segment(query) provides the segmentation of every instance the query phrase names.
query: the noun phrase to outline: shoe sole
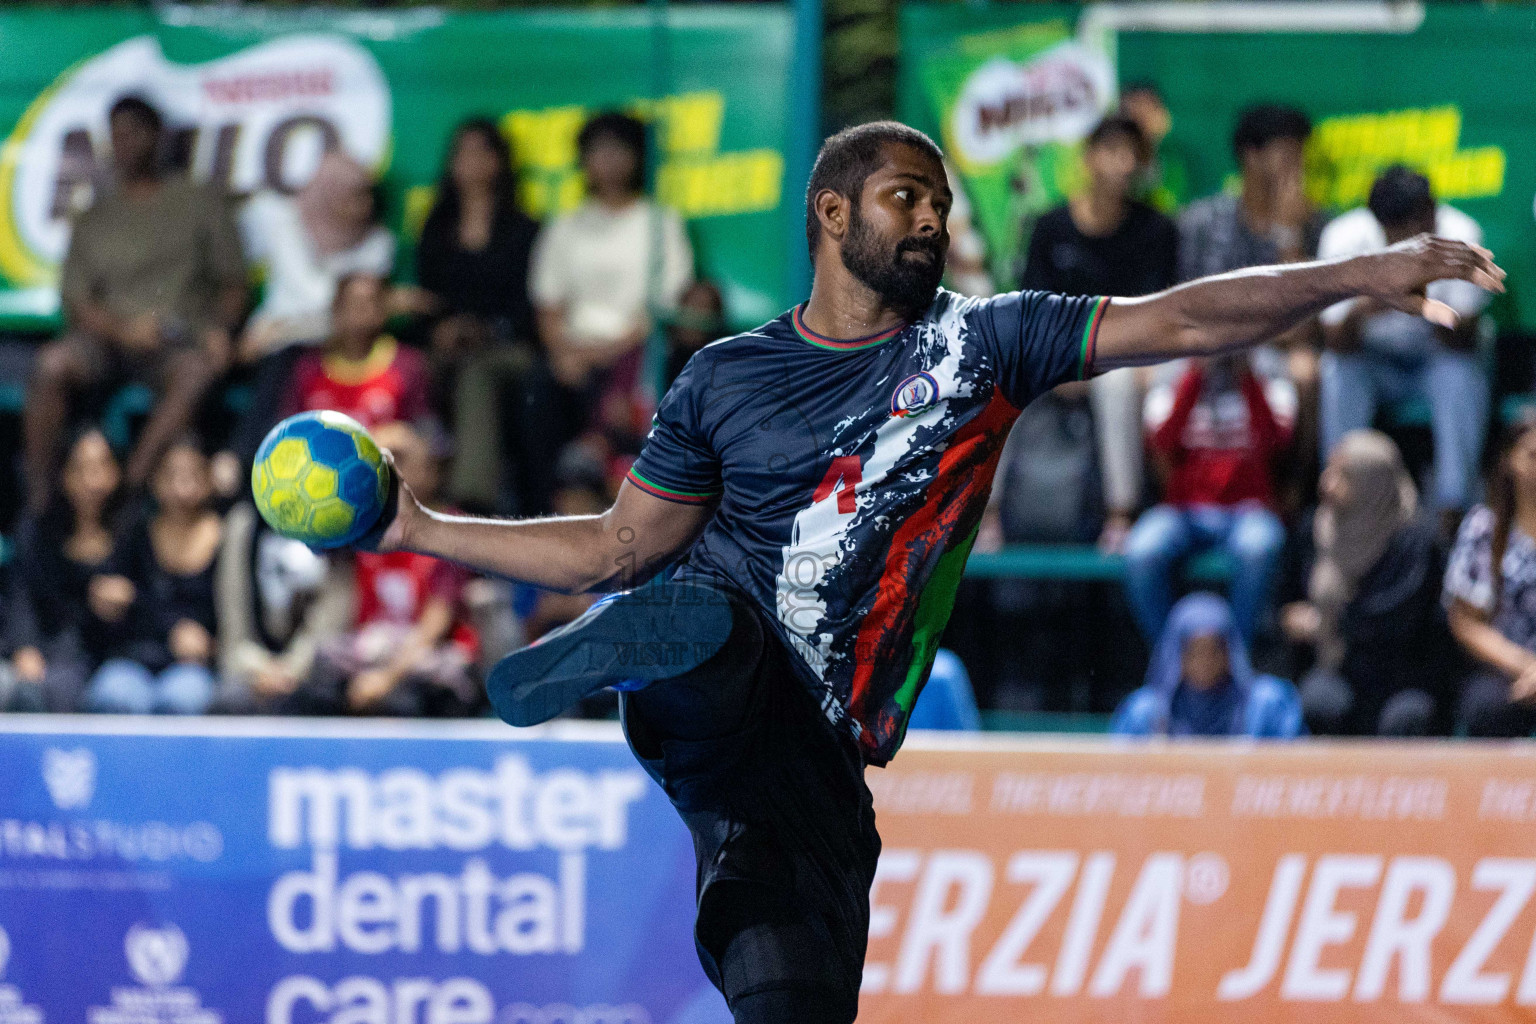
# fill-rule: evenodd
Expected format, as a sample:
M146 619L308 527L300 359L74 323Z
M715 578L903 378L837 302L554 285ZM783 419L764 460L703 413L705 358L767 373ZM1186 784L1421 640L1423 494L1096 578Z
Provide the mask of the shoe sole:
M521 727L535 725L554 718L584 698L607 687L633 679L645 683L680 675L704 663L723 647L732 627L732 613L725 595L711 588L690 583L641 587L609 603L593 607L577 619L496 663L487 680L487 692L494 711L504 722Z

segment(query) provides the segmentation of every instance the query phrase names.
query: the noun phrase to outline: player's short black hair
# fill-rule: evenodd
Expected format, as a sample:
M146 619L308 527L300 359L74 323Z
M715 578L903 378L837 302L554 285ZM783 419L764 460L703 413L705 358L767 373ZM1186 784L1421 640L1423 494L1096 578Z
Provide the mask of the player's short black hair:
M1311 120L1298 108L1277 104L1260 104L1244 109L1239 116L1232 140L1234 153L1240 161L1246 151L1262 148L1275 140L1290 139L1305 143L1312 131Z
M635 170L630 185L637 192L643 191L647 159L647 141L645 125L635 117L620 111L611 110L597 113L584 124L577 137L577 148L580 155L584 156L592 145L600 139L611 139L630 149L635 158Z
M1150 80L1139 80L1123 86L1120 91L1120 96L1122 101L1129 96L1137 94L1145 94L1154 98L1160 103L1166 104L1166 100L1159 86Z
M1138 122L1124 114L1112 113L1100 120L1085 138L1085 147L1093 147L1118 139L1127 140L1137 153L1138 159L1144 160L1149 156L1147 139Z
M1382 171L1373 184L1369 195L1368 206L1374 216L1384 227L1394 227L1434 217L1436 205L1430 182L1426 176L1403 165L1395 164Z
M858 203L865 181L883 162L882 150L888 145L904 145L920 150L942 163L942 150L924 133L899 122L884 120L865 123L842 130L824 141L811 172L806 194L806 229L809 251L814 262L821 229L814 205L815 196L823 190L831 190Z
M129 94L121 97L111 106L109 113L109 123L121 116L128 116L134 118L153 133L157 134L162 130L163 120L160 111L139 94Z

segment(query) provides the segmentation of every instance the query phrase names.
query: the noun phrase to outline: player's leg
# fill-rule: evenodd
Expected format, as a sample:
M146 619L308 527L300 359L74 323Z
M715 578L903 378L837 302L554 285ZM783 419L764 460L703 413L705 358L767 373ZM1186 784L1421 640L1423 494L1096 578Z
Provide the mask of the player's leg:
M487 681L487 693L498 716L513 725L524 726L546 721L598 690L615 685L639 685L679 676L705 663L720 650L731 630L732 616L727 599L719 589L697 582L659 581L602 600L574 621L546 635L535 644L505 657L494 667Z
M790 669L787 653L757 611L742 599L734 599L731 637L715 657L691 672L621 696L626 730L637 756L666 791L694 835L699 865L699 908L695 935L702 965L725 996L738 1024L846 1024L854 1019L868 931L868 893L880 847L858 751L834 729Z

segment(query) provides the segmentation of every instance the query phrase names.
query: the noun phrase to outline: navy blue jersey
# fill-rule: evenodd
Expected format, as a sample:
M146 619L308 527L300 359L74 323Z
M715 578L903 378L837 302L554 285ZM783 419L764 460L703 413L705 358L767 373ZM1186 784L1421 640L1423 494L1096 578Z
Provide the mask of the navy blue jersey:
M671 502L719 504L678 573L711 576L744 590L759 603L798 658L792 659L831 720L854 736L869 763L883 764L895 753L904 735L906 719L926 679L984 508L1001 448L1022 406L1055 385L1086 376L1106 299L1021 291L982 301L941 290L922 319L869 338L837 342L806 329L798 308L753 331L711 344L695 355L663 398L645 448L628 477L633 485Z

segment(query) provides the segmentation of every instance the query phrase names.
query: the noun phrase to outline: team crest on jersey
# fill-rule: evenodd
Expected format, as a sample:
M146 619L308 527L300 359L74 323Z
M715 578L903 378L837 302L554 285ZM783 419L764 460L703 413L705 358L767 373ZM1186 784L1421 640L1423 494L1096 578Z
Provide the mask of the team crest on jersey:
M891 415L903 417L915 415L933 405L938 400L938 386L934 378L927 372L919 372L903 380L892 396Z

